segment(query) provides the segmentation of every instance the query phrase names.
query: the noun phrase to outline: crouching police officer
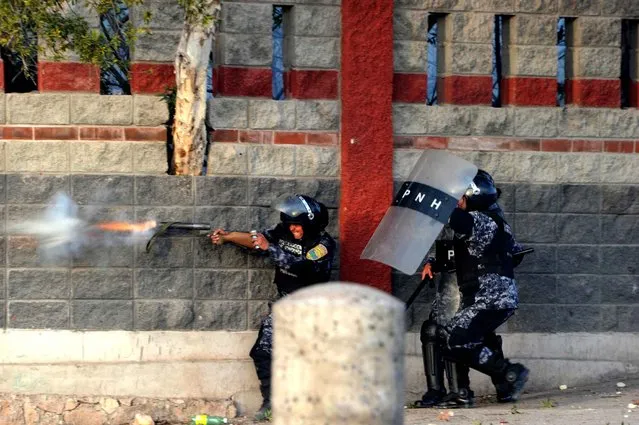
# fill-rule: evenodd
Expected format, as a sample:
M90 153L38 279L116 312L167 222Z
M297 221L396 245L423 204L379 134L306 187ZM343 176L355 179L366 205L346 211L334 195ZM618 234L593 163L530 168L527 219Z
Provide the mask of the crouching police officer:
M461 308L444 326L427 320L422 328L422 344L429 346L425 353L425 366L433 367L431 381L437 385L430 385L421 402L425 407L442 403L451 407L471 405L473 394L469 387L468 366L490 376L496 388L498 401L505 402L517 400L527 380L529 370L519 363L514 364L504 357L501 347L501 338L494 333L497 328L512 316L518 305L518 294L513 270L518 263L512 255L522 248L514 239L511 228L504 219L501 209L496 202L500 194L491 176L483 170L479 170L471 185L459 202L449 219L449 226L454 232L453 245L457 278L461 299ZM446 362L446 371L449 376L450 393L443 399L442 387L443 372L435 370L441 362L435 349L435 339ZM433 265L429 260L422 273L422 277L433 277Z
M210 236L213 244L220 245L229 242L265 253L276 267L274 282L277 288L278 298L288 295L296 290L310 285L329 281L335 248L335 241L325 230L329 220L328 211L325 205L308 196L296 194L276 204L274 208L280 212L280 223L274 227L261 233L229 232L217 228ZM268 314L263 320L255 343L250 353L255 365L263 400L262 405L255 418L262 421L269 416L271 407L270 395L272 352L272 315Z

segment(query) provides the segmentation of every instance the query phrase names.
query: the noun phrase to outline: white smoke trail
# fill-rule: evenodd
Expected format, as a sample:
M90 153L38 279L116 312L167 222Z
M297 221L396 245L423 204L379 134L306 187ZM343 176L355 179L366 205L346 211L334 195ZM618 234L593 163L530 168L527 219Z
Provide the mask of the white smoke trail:
M153 228L143 232L115 234L101 231L95 227L85 219L79 217L77 204L65 193L57 193L43 214L32 219L14 223L8 226L8 233L35 236L38 240L40 254L48 261L74 257L82 253L85 249L103 246L130 245L147 240L151 236Z

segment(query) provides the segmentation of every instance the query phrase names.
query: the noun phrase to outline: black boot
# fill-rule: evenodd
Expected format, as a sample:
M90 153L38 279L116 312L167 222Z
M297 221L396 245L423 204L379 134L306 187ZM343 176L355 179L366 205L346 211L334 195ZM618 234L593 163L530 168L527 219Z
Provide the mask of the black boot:
M261 406L259 410L255 413L254 419L259 421L270 420L271 418L271 411L270 388L270 384L260 384L260 390L262 394L263 401Z
M436 343L436 327L433 321L430 320L423 323L421 336L422 344L422 350L425 374L426 376L427 390L420 400L415 401L415 407L420 408L428 408L436 406L443 398L446 394L444 383L443 359Z
M528 379L529 371L526 367L519 363L511 364L509 364L501 381L496 387L498 389L497 400L502 403L514 402L518 400Z
M469 369L467 366L447 360L445 362L445 366L449 387L449 394L443 398L438 407L447 408L465 408L472 407L474 403L474 392L470 389L469 374Z

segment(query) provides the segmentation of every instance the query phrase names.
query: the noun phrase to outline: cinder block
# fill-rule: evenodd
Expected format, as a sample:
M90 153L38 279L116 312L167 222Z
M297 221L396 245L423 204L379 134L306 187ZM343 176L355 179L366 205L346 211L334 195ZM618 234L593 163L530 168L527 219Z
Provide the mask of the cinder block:
M102 300L98 301L74 301L72 304L72 329L102 330L109 330L113 329L122 330L131 330L133 327L133 301L115 301Z
M572 153L570 154L556 154L557 158L557 181L561 182L580 183L596 183L601 181L601 165L602 155L584 154Z
M514 161L517 165L515 170L514 181L529 182L549 183L557 181L557 158L556 154L550 153L520 152L516 152Z
M246 99L239 99L218 97L212 99L208 102L207 113L207 117L210 125L214 128L246 128L248 125L248 103Z
M135 301L135 329L148 331L155 330L187 330L192 328L195 318L194 314L193 301L174 300L170 301Z
M600 209L600 205L605 203L602 199L602 189L600 185L582 184L572 185L568 184L559 186L559 212L590 213L598 213ZM603 204L602 211L605 211Z
M132 19L135 24L141 26L143 23L144 14L148 12L151 14L151 20L148 26L153 30L181 30L184 24L184 9L175 0L155 0L139 5L134 5L130 7Z
M596 245L557 245L557 272L563 274L596 274L600 272L599 247Z
M296 101L296 128L302 130L337 130L339 125L339 106L337 101Z
M0 92L0 124L4 124L6 122L5 109L6 97L4 93L5 92Z
M408 8L429 10L438 11L461 10L468 10L468 3L464 0L397 0L395 3L395 7L399 8L404 7Z
M556 77L557 71L557 55L555 46L512 46L509 60L510 74L518 76L531 76Z
M559 14L563 16L573 16L594 15L598 15L601 10L601 4L608 0L603 1L595 0L559 0Z
M429 12L422 10L411 10L394 8L393 30L394 34L394 40L401 40L424 41L428 32L428 18Z
M603 78L620 78L620 72L621 50L618 48L597 48L581 47L574 49L575 53L575 58L574 71L576 77Z
M160 96L133 95L133 122L135 125L146 126L158 126L166 124L168 120L168 107L166 102L162 100Z
M8 303L8 312L9 320L7 324L8 328L37 329L68 329L69 325L69 307L68 302L64 301L46 302L38 302L14 301Z
M428 108L424 105L416 104L393 104L393 134L428 134L428 119L427 117L430 112L430 108Z
M339 7L320 6L310 5L298 5L292 8L292 29L291 34L297 36L312 36L335 37L339 37L341 24L341 16Z
M639 186L631 185L618 185L603 185L601 188L601 213L620 214L639 214ZM604 183L608 183L605 175L602 179Z
M559 132L560 136L571 137L597 137L600 133L601 121L601 109L573 108L566 108L561 110L559 120Z
M615 245L609 246L603 245L599 247L601 255L601 264L605 266L605 270L601 270L601 271L611 275L618 274L629 274L636 275L639 271L636 260L639 256L639 247L635 245L633 246Z
M249 330L257 330L260 326L262 321L269 313L269 301L248 301L248 324Z
M608 244L634 244L639 237L639 219L635 216L601 215L601 226L602 242Z
M73 299L131 299L133 295L132 287L133 281L133 274L131 269L95 269L91 270L75 269L71 271L71 280L73 287Z
M601 155L601 181L605 183L620 183L637 184L639 181L639 155L611 155Z
M602 277L605 285L605 289L602 293L601 302L613 304L635 304L639 303L639 293L633 290L634 286L639 284L639 276L615 276L613 280L606 277Z
M160 299L176 299L181 298L192 299L194 295L193 282L193 271L188 269L184 270L158 269L137 269L135 272L135 295L137 298Z
M476 11L480 11L502 13L512 13L514 10L514 6L515 0L470 0L469 5L469 10Z
M293 175L295 171L295 147L289 146L259 146L249 146L248 150L249 160L249 173L254 175L289 176Z
M514 153L508 152L496 152L480 151L475 153L474 158L472 161L474 163L480 168L487 170L493 177L497 181L512 181L514 176L514 170L516 165L514 162L515 157ZM502 194L501 203L507 196L506 194ZM506 207L505 203L502 207Z
M133 169L136 174L166 174L168 169L167 154L167 148L165 143L153 143L135 142L133 155Z
M101 247L88 247L80 252L77 256L73 258L73 267L133 267L134 263L134 251L132 247L122 246L108 247L110 246L103 246Z
M524 184L515 185L515 204L517 212L556 212L558 208L559 190L558 186L546 184L542 185L536 184Z
M425 73L427 65L427 43L422 41L394 41L393 55L394 71L411 72L420 72Z
M49 202L57 192L67 192L69 187L69 178L65 175L49 175L11 174L6 176L6 199L8 203L15 204L45 204Z
M78 142L76 143L70 143L68 147L70 151L70 167L72 173L100 172L113 173L131 173L133 170L132 158L133 154L133 143L119 142Z
M163 206L143 207L139 206L135 208L136 215L136 220L141 221L151 220L162 221L188 221L190 222L194 220L194 207L189 205L184 206L175 206L167 207Z
M194 274L195 290L195 297L198 299L238 300L248 298L248 276L247 271L196 270Z
M403 181L407 179L422 153L423 151L413 150L398 149L394 151L393 160L393 179Z
M143 34L138 37L135 44L135 49L133 53L134 61L165 62L174 62L181 34L181 31L169 31L155 30L148 34Z
M598 116L599 118L598 123L599 131L598 135L601 137L616 138L624 138L635 139L639 134L639 116L631 109L624 110L618 109L603 109L599 108L600 112Z
M515 0L515 11L518 12L538 13L551 14L556 14L558 10L558 0Z
M295 129L296 101L255 100L249 100L249 127L256 129Z
M226 65L261 66L270 66L272 61L272 37L269 35L229 34L224 34L220 36L221 48L221 64Z
M235 331L247 330L247 301L196 301L195 308L195 322L194 327L197 329Z
M196 187L196 205L201 206L218 205L247 206L248 177L195 177Z
M517 273L516 276L520 302L527 304L551 304L559 302L557 295L557 282L558 278L554 275Z
M132 96L104 96L98 94L94 95L70 95L71 115L71 123L78 124L119 125L128 125L132 124L133 113L132 102Z
M247 146L245 145L226 143L214 143L210 148L208 162L207 174L227 174L231 175L246 174L248 171L248 163Z
M58 125L69 124L70 120L70 111L69 96L65 94L38 94L34 93L24 94L11 93L6 95L7 118L6 121L10 124L47 124Z
M71 187L74 201L82 205L92 204L97 205L133 205L133 177L129 176L103 175L77 175L71 177Z
M607 18L581 17L575 20L574 29L574 46L581 47L581 46L594 47L620 47L621 41L621 19Z
M218 247L212 244L208 238L196 238L195 243L194 264L196 268L229 268L242 269L248 267L248 255L246 251L238 247L231 246ZM240 230L244 230L248 228L245 221ZM215 219L212 217L207 217L209 222ZM246 213L243 217L246 218Z
M277 295L277 291L276 286L273 282L275 272L272 270L249 270L249 299L256 300L273 300Z
M557 217L557 241L561 244L596 244L601 242L600 229L600 219L599 215L593 214L559 214Z
M183 238L173 237L171 238L160 238L153 244L149 253L146 252L144 246L136 246L136 268L191 268L193 264L193 238Z
M136 205L160 205L164 206L171 205L193 205L194 196L193 181L192 177L188 176L136 176Z
M39 270L9 270L8 275L8 297L11 299L19 299L23 300L30 299L68 299L70 295L69 273L65 270L55 269L46 270L42 269Z
M7 171L26 172L69 172L69 145L65 142L40 142L30 141L24 142L14 141L6 145L6 153Z
M426 106L427 127L429 133L435 135L467 135L471 133L472 117L472 109L466 107L448 106Z
M601 14L604 16L611 16L630 17L639 15L639 3L632 0L607 0L602 2L602 9Z
M340 38L318 37L306 37L296 36L292 38L293 52L291 63L294 67L309 68L334 69L339 68L340 58Z
M303 146L298 146L296 150L296 175L301 176L326 177L334 177L338 176L340 165L338 152L336 148L330 148Z
M489 75L492 71L492 46L489 44L471 44L455 43L446 46L446 60L445 67L446 73L457 75L458 74L474 74Z
M302 193L307 194L325 204L329 208L336 208L339 206L340 192L340 181L337 179L300 179L297 184L298 193ZM329 212L331 223L336 223L336 217L332 216L331 210ZM337 235L334 231L332 234Z
M273 6L269 4L243 3L235 3L223 2L222 8L221 32L226 33L255 34L272 34L272 20Z
M195 212L195 220L198 222L203 222L210 223L212 227L216 228L246 230L247 228L247 223L248 209L244 207L196 207Z
M492 42L494 27L494 15L474 12L472 13L453 13L448 16L446 21L447 29L447 40L457 43L483 43L487 44Z
M559 110L552 108L527 108L517 107L515 110L515 120L514 133L516 136L539 137L555 137L558 132Z
M516 231L517 240L522 243L526 242L533 243L552 243L556 242L556 229L557 215L553 214L527 213L516 213L514 223Z
M514 110L510 108L501 108L477 107L472 110L472 125L471 134L480 135L493 135L504 136L513 134L515 117Z
M510 40L504 42L508 42L512 45L542 45L555 46L557 42L557 16L524 14L519 14L510 18Z

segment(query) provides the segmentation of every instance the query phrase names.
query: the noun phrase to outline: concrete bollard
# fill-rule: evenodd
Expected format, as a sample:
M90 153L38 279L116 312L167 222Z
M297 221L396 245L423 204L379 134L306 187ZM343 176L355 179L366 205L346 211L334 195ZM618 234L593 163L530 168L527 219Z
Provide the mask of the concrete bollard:
M336 282L316 285L298 291L273 305L274 340L272 388L273 420L275 425L402 425L404 410L404 362L405 308L403 303L384 292L362 285Z

